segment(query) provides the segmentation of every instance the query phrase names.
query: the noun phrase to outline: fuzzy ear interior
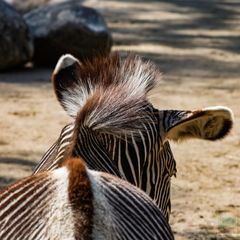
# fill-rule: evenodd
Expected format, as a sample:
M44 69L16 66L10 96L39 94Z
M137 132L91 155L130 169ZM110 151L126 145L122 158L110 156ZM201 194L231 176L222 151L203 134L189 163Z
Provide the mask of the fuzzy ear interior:
M61 57L58 62L56 66L52 75L52 81L53 85L57 98L62 106L65 110L70 116L75 117L77 113L78 109L77 110L77 105L70 96L74 96L74 92L75 86L79 80L80 78L80 63L76 58L69 54L66 54ZM75 101L78 99L74 99Z
M228 134L232 127L233 123L233 115L232 110L226 107L219 106L215 107L209 107L201 110L195 111L174 111L173 118L168 126L166 130L166 138L172 140L176 141L191 138L196 138L210 140L215 140L223 138ZM174 116L178 116L174 119ZM171 116L171 113L168 115ZM179 112L179 114L175 113Z

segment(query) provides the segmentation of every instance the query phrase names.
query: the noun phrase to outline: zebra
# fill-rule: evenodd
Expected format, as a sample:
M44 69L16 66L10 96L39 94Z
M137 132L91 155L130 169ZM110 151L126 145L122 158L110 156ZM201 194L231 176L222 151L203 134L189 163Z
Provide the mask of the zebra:
M180 141L185 139L194 138L213 140L221 139L227 135L232 127L233 121L233 115L230 109L222 106L210 107L195 111L173 110L158 110L147 100L147 94L158 85L161 79L161 74L153 63L143 61L140 57L130 54L125 60L121 59L118 53L112 53L109 57L96 58L93 62L81 62L68 53L60 58L52 75L52 81L57 98L67 114L73 118L74 122L69 124L64 127L58 139L44 155L34 170L34 174L47 170L56 169L61 163L70 146L71 138L77 138L78 142L74 150L75 155L84 158L89 168L113 174L126 180L145 191L154 200L168 221L171 210L170 189L172 176L176 176L176 162L170 147L169 140ZM90 133L85 130L80 135L76 134L79 123L78 113L87 108L86 104L89 99L94 98L95 92L101 92L103 98L109 99L112 87L119 89L123 88L125 92L121 96L122 100L139 92L144 101L144 112L140 113L136 108L130 123L125 123L130 126L126 131L112 131L116 126L99 130L92 125L89 127L95 130ZM129 113L128 105L122 106L116 96L116 101L110 102L108 107L115 117L120 118ZM97 158L93 158L102 161L93 161L86 150L93 140L98 146L91 146L98 152L105 151ZM145 131L138 130L131 134L131 122L138 122L143 117L145 118L143 126ZM101 105L96 101L96 110L101 111ZM93 149L92 154L96 154Z
M82 159L73 157L70 154L63 162L59 168L52 171L44 171L21 180L11 185L0 192L0 239L3 240L111 240L152 240L154 239L173 240L174 237L170 227L162 213L149 196L140 189L125 181L107 173L97 171L88 169Z
M84 100L85 105L78 113L73 135L65 152L61 163L57 169L43 171L19 181L0 192L0 240L7 240L41 240L45 239L54 240L130 240L148 240L159 239L170 240L174 239L171 229L162 212L148 195L132 184L114 175L120 175L116 166L106 166L104 161L111 161L108 152L97 138L96 132L104 132L116 135L123 133L127 136L136 135L140 130L144 135L147 130L145 126L146 121L151 121L152 116L148 115L144 92L140 88L129 95L129 88L123 84L109 85L107 89L96 89ZM97 169L93 170L89 168L87 163L94 162ZM80 146L84 156L79 158L77 150ZM105 168L106 172L98 171ZM108 169L112 174L106 173Z

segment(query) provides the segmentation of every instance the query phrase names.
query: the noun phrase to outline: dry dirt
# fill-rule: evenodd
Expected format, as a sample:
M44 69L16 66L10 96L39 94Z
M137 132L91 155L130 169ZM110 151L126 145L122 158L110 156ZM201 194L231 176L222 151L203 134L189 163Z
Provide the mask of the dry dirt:
M172 180L172 207L171 224L177 240L194 239L206 239L210 240L229 239L240 239L240 131L238 127L240 122L240 4L238 0L198 1L190 0L176 1L119 1L90 1L86 4L96 7L104 16L113 34L114 42L114 50L133 51L155 62L163 73L163 80L161 85L153 94L151 98L155 105L162 109L197 109L209 106L220 105L227 106L232 109L235 115L235 125L229 136L220 141L212 142L193 140L181 143L171 143L176 158L178 171L177 178ZM30 69L25 71L14 71L0 74L0 185L3 186L20 178L29 175L39 159L57 137L61 128L71 120L63 111L57 102L53 93L49 79L51 73L51 69Z

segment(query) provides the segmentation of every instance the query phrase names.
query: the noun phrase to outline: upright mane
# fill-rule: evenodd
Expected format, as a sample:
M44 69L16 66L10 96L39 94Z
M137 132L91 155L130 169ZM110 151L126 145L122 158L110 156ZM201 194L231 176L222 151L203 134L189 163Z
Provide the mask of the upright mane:
M161 75L157 68L151 62L145 62L139 57L132 54L128 55L126 59L122 60L117 52L115 52L106 57L98 57L92 61L79 62L76 58L68 54L61 57L53 73L52 80L57 97L63 107L71 116L76 117L76 114L83 105L85 105L86 100L89 96L93 95L95 90L99 89L104 91L110 88L118 87L118 89L123 88L129 96L136 94L145 98L147 93L155 87L157 86L161 78Z

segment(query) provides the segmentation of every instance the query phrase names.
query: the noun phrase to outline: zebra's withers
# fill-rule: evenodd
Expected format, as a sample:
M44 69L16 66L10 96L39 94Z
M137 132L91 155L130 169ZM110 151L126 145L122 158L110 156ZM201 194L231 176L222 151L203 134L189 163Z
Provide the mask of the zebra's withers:
M105 240L124 239L130 240L163 239L169 240L174 238L169 226L161 212L158 208L146 194L137 188L118 178L108 174L87 169L81 159L77 158L70 158L63 162L60 168L52 171L39 173L19 181L0 192L0 240L34 240L38 239L61 240L86 240L91 239L96 240L107 239Z

